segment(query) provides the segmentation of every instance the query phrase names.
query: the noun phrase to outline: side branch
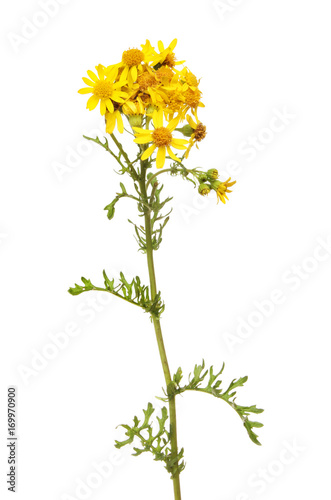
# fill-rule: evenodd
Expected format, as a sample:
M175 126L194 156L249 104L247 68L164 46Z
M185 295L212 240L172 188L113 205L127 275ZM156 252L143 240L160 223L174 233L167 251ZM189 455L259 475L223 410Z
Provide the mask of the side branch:
M187 391L194 391L207 393L228 403L236 412L240 417L247 432L250 438L255 444L260 445L257 434L252 429L263 427L262 423L249 420L250 413L257 414L261 413L265 410L260 409L255 406L242 406L236 403L236 393L235 388L243 386L248 379L248 376L232 380L227 389L223 391L220 387L223 381L218 378L223 373L224 367L224 362L221 369L218 373L214 374L212 365L209 369L204 371L205 363L203 359L202 365L195 365L193 376L189 375L189 383L183 386L179 385L183 377L181 368L178 369L172 380L167 387L167 391L163 390L167 398L158 398L164 401L169 401L177 395ZM201 387L201 385L208 373L209 379L206 387Z
M165 308L165 306L161 299L161 293L159 292L152 298L149 291L149 287L141 284L140 278L137 276L133 278L132 282L128 282L121 271L119 283L116 287L114 284L114 279L110 280L104 270L103 272L105 288L99 287L93 285L90 280L83 277L81 279L84 286L75 284L75 287L69 288L68 292L72 295L77 295L89 291L101 291L109 293L130 303L142 308L145 312L150 313L153 318L159 318Z

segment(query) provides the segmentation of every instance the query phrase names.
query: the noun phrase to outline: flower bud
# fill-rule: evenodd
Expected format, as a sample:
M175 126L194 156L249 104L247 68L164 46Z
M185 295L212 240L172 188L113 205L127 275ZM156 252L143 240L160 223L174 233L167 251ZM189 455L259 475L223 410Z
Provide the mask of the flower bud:
M217 179L219 174L217 170L218 169L209 169L207 172L208 177L211 179Z
M147 107L146 111L146 115L152 115L153 113L156 108L152 105L151 104Z
M204 172L203 172L199 174L198 177L200 183L206 183L204 182L208 181L208 177L206 173Z
M143 115L139 114L135 115L129 115L128 118L129 122L131 126L132 127L141 127L142 125L143 119Z
M210 190L210 186L204 183L201 183L199 186L198 191L200 195L205 196L209 194Z
M211 182L211 186L216 192L219 188L221 189L223 188L223 184L222 182L218 180L215 180Z
M176 128L176 130L180 132L186 137L191 137L195 130L188 124L187 124L181 128Z

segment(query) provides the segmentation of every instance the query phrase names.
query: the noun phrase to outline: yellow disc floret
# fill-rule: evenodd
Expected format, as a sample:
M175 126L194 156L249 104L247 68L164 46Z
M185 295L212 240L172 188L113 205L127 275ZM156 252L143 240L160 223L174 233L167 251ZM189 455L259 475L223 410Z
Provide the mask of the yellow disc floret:
M131 66L135 66L141 64L142 61L143 63L144 58L144 54L141 50L137 49L130 49L125 51L124 51L122 55L122 60L124 64L131 67Z
M176 58L174 53L172 52L169 52L164 60L163 64L168 66L170 67L174 67L176 63Z
M164 79L171 80L174 74L172 70L168 67L166 66L162 66L156 71L155 76L156 80L161 82Z
M140 75L139 74L138 80L139 90L143 92L145 92L148 88L149 87L154 87L157 83L155 76L149 73L150 72L146 72Z
M186 77L186 81L189 86L197 87L199 83L199 82L196 76L191 72L187 72Z
M194 137L195 141L199 142L203 140L206 136L207 132L206 131L206 126L199 122L194 132Z
M114 89L113 90L113 85L111 82L105 81L100 81L95 85L93 94L97 96L100 98L109 98L112 96Z
M157 147L168 146L171 144L172 140L172 135L169 129L168 129L164 127L159 127L161 128L156 128L152 133L152 138L153 142L156 146Z
M194 90L188 89L188 90L184 92L184 96L185 102L190 107L195 109L199 104L201 96L201 92L198 89Z

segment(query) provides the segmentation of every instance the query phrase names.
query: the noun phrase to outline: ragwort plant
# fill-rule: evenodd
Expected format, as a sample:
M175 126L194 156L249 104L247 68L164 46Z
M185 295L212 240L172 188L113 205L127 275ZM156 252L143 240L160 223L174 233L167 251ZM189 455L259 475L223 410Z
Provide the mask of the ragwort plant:
M109 66L97 65L96 72L87 71L88 77L82 79L87 86L78 91L82 94L91 94L87 102L87 108L93 111L99 104L101 114L105 119L105 130L108 135L104 139L83 137L100 145L119 165L118 173L131 179L130 191L121 181L119 191L111 202L105 208L109 220L113 218L119 201L123 198L130 198L136 202L139 216L143 219L144 224L128 221L133 225L139 250L146 255L149 275L149 285L143 284L138 276L129 281L122 272L117 280L103 272L103 286L95 286L90 279L81 278L82 282L69 289L69 293L76 295L90 291L103 291L137 306L149 314L154 327L165 380L164 394L159 398L166 404L153 424L154 407L150 402L140 418L134 416L132 425L124 425L126 439L116 442L117 449L134 442L134 455L150 452L155 460L163 463L173 482L175 500L181 500L180 475L184 468L184 449L177 444L176 396L187 391L204 392L229 404L241 419L251 440L256 444L260 444L254 429L263 425L251 419L251 414L257 414L263 411L255 406L242 406L236 402L236 390L247 382L247 377L232 380L228 388L223 388L221 377L225 364L215 374L213 366L205 369L205 362L196 365L185 383L181 368L171 375L162 334L160 319L165 307L161 294L157 289L153 257L162 242L163 232L171 211L167 207L172 198L162 198L163 185L159 181L161 174L168 173L173 176L179 176L197 186L200 195L205 196L214 191L218 200L225 204L228 199L227 194L235 183L231 178L222 182L215 168L204 171L199 168L187 169L183 163L194 145L198 145L206 136L206 128L198 118L198 109L204 106L201 100L200 80L181 61L177 61L174 52L177 40L173 40L166 49L160 40L157 51L148 40L139 50L135 48L124 51L121 62ZM138 150L135 158L131 160L114 132L116 127L119 134L131 134ZM129 130L124 128L123 117L128 121ZM174 149L179 151L178 156L174 153Z

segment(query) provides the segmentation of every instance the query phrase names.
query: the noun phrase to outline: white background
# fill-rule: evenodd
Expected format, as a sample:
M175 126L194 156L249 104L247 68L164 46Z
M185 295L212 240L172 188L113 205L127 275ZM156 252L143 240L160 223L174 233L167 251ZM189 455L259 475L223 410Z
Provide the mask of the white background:
M178 399L178 443L185 448L186 469L182 475L182 499L234 500L326 497L329 492L329 363L331 255L319 245L331 238L330 157L330 6L328 1L276 0L225 0L216 5L211 1L64 1L48 16L38 0L6 2L6 11L2 18L1 193L0 232L1 286L0 497L12 498L6 489L6 395L8 384L18 386L18 490L15 498L20 500L125 499L135 498L171 500L173 490L165 469L150 456L133 458L128 451L114 457L113 441L124 436L117 424L128 423L159 395L164 384L154 334L148 316L118 300L104 304L105 297L88 294L73 298L65 291L83 276L102 285L102 268L116 276L120 270L147 281L145 256L139 254L127 217L135 218L136 206L129 200L120 200L115 219L109 222L103 209L113 198L120 180L111 157L101 148L84 146L81 136L103 126L99 113L86 111L86 97L77 93L87 69L120 61L122 51L150 40L154 45L161 38L167 46L174 37L179 38L176 53L200 79L206 107L198 115L208 128L208 138L190 156L187 167L218 168L225 176L231 168L237 183L227 205L216 205L215 196L199 197L191 184L164 174L165 192L174 196L172 218L164 233L164 242L155 256L158 284L166 304L162 327L172 371L181 365L186 376L202 358L217 368L225 361L224 384L239 376L250 375L247 385L238 389L238 403L263 407L266 413L257 416L266 426L259 432L262 448L250 442L238 416L224 403L206 395L189 393ZM37 371L22 377L22 370L32 369L36 353L42 354L54 335L76 327L75 336ZM95 465L112 460L113 472L83 496L76 486L97 479ZM277 289L280 304L266 305ZM247 143L257 137L257 149L247 151ZM284 112L292 117L281 122L273 117ZM58 175L59 164L68 168L64 175ZM263 304L268 316L256 313ZM247 329L247 320L258 325Z

